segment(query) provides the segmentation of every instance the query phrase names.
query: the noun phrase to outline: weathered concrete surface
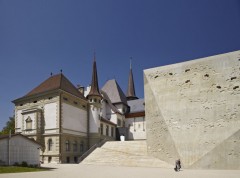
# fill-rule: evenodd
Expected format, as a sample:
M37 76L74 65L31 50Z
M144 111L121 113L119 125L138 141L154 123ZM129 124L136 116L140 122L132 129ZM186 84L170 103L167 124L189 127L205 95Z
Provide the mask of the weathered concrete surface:
M147 141L149 154L157 157L171 164L178 158L182 159L182 163L185 168L204 169L240 169L240 74L240 51L238 51L224 54L171 65L144 70L145 109L146 113L147 129Z

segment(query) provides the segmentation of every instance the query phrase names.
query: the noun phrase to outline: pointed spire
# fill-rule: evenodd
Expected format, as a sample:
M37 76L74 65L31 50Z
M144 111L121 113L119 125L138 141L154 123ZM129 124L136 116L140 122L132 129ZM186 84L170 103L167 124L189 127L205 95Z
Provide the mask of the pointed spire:
M98 81L97 71L96 62L96 54L94 49L94 59L93 64L92 77L91 88L89 93L87 97L92 96L97 96L101 97L99 90Z
M135 91L134 82L132 70L132 57L130 57L130 69L128 83L127 98L129 100L134 100L139 98L137 96L136 98Z

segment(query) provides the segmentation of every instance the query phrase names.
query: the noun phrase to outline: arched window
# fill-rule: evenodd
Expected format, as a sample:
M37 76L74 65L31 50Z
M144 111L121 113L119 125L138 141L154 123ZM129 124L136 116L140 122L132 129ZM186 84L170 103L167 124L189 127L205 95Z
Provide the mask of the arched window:
M75 140L73 143L73 151L76 152L77 150L77 142Z
M85 142L81 141L80 146L80 151L81 153L84 152L84 143Z
M49 139L48 142L48 151L52 151L53 147L53 143L52 139Z
M26 130L32 130L32 120L30 116L27 116L29 117L25 120L26 122Z
M65 143L66 147L66 151L70 151L70 143L68 139Z

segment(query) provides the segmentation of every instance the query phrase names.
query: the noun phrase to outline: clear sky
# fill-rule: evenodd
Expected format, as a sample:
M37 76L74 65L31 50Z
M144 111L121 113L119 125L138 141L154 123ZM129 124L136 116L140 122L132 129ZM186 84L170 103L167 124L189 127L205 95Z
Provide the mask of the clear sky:
M96 54L99 82L101 88L108 79L115 78L125 93L126 92L129 72L129 57L133 57L132 64L137 97L144 98L143 81L143 70L149 68L185 61L238 50L240 49L240 0L113 0L0 0L0 130L4 126L9 117L13 115L14 106L11 101L24 95L50 76L51 71L56 75L62 69L65 76L74 84L89 85L91 81L91 73L94 49L96 49Z

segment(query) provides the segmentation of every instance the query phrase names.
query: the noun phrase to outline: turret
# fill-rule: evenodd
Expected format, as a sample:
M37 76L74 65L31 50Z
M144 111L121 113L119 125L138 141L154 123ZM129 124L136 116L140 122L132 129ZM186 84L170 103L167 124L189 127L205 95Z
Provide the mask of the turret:
M94 55L93 68L92 73L92 77L91 88L89 93L87 96L87 97L89 104L89 132L92 133L97 133L99 132L98 128L100 127L100 122L99 118L101 106L101 101L102 97L99 91L98 80L96 63L95 54Z

